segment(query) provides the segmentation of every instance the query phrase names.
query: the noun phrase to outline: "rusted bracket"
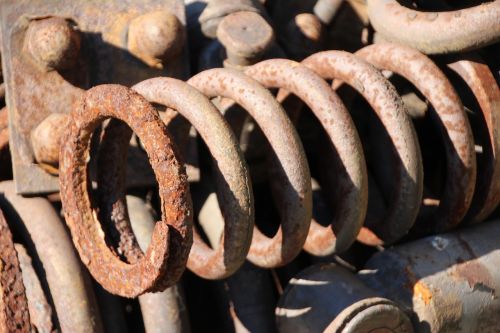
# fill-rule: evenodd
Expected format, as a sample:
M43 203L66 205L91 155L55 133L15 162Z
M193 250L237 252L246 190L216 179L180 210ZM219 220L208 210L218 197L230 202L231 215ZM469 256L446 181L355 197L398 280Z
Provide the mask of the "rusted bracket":
M31 134L51 113L68 114L76 100L89 88L102 83L116 83L129 86L151 77L164 76L186 78L188 71L185 43L185 17L183 0L154 0L134 1L102 0L93 1L77 0L71 2L60 0L49 1L37 0L14 1L2 0L0 4L3 74L6 86L9 115L10 146L13 162L13 169L17 192L24 194L48 193L58 191L57 166L42 168L35 157ZM128 186L147 186L155 183L154 175L148 164L146 153L137 145L130 148L127 172L135 176L129 179ZM159 29L150 29L153 25ZM55 128L63 126L57 123Z

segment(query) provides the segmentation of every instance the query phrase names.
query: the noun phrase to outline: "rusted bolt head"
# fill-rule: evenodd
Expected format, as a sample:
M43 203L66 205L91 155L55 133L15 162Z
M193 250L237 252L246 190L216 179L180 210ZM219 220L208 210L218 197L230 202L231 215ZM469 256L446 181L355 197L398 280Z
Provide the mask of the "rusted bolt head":
M54 113L45 118L31 133L31 142L35 159L43 169L52 174L58 174L60 144L62 136L69 124L70 118L68 115L64 114Z
M284 43L287 50L291 55L291 56L297 60L301 60L306 57L321 50L323 39L323 26L320 20L315 15L308 13L302 13L297 15L288 23L284 37L283 43Z
M60 70L69 68L74 65L79 53L81 42L81 37L79 32L71 22L61 17L52 17L43 19L31 21L27 30L25 40L25 49L39 66L46 70Z
M226 16L219 25L217 31L217 37L226 49L227 56L232 65L249 65L258 61L274 42L274 33L272 27L258 14L254 12L240 11Z
M152 67L162 67L161 63L171 59L181 52L184 42L184 26L175 15L166 10L150 12L135 18L131 21L129 26L127 46L129 51L134 55Z

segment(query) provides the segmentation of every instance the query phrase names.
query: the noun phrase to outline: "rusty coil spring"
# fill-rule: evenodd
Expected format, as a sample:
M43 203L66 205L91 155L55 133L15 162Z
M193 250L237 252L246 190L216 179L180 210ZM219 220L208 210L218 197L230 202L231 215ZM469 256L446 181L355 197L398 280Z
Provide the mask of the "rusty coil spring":
M325 255L346 250L356 239L370 245L390 244L404 237L416 223L433 231L449 229L465 219L476 221L483 219L497 206L499 201L498 160L498 88L488 68L464 59L449 66L463 77L479 101L488 131L485 160L477 173L482 185L476 184L476 165L472 132L459 97L445 75L429 58L412 48L390 44L377 44L362 49L356 55L339 51L327 51L314 54L301 63L280 59L267 60L247 68L244 73L231 69L211 69L198 74L185 83L170 78L156 78L139 83L133 88L151 102L164 105L177 111L196 128L207 145L216 164L217 190L226 225L219 246L212 251L195 231L194 242L187 264L196 274L211 279L226 278L240 267L246 257L257 266L268 268L286 264L296 257L302 248L315 255ZM162 172L172 175L172 164L178 169L178 162L172 156L159 168L158 147L170 147L167 138L162 145L152 142L149 126L159 133L158 115L139 96L124 88L115 86L100 86L89 91L73 114L74 119L62 150L61 184L66 216L82 259L105 288L113 292L129 296L160 289L172 284L182 271L184 257L165 269L142 275L142 281L132 279L139 272L150 272L141 266L144 258L128 222L124 194L124 150L130 134L123 125L112 121L105 129L99 154L99 216L116 245L116 254L110 251L98 230L91 212L85 181L84 163L91 132L104 117L115 117L128 123L144 142L160 183L160 194L170 198ZM208 99L218 96L230 98L243 107L256 121L269 141L272 151L270 162L271 185L275 192L282 222L276 235L269 239L254 226L252 189L246 165L230 127ZM383 125L391 143L395 173L387 208L382 218L365 217L367 210L368 177L362 145L348 111L334 91L322 78L335 80L334 87L344 82L363 96ZM330 166L336 179L321 185L335 189L336 210L330 226L324 228L312 219L311 179L304 151L296 130L280 104L266 88L281 88L280 101L289 92L300 98L320 121L335 150L334 165ZM417 219L422 205L424 179L421 153L417 134L401 97L393 86L378 69L391 71L410 81L432 105L431 118L440 130L446 154L446 179L443 191L431 218ZM163 244L163 259L170 264L169 252L187 254L191 219L186 190L176 194L176 200L164 199L165 211L180 209L180 213L165 216L162 223L175 225L183 236L170 248ZM182 189L182 174L176 168L172 182ZM83 222L95 235L86 235L79 225ZM117 281L118 273L133 277L126 282ZM153 241L145 256L162 245ZM101 278L102 266L113 273ZM128 265L118 259L117 254L124 255ZM80 205L75 198L87 200ZM92 266L97 257L99 266Z

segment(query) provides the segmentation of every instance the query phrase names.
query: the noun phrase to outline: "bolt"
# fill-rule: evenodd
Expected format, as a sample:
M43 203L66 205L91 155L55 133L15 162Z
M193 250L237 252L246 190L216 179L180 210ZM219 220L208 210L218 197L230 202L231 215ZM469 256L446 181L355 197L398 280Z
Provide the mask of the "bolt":
M261 59L265 53L274 44L274 33L272 27L257 13L245 11L240 11L226 16L220 23L217 30L217 37L226 49L227 63L233 66L247 66L255 63Z
M302 13L295 16L287 25L283 41L286 48L291 57L297 60L301 60L312 54L321 50L323 42L323 26L320 20L315 15L308 13Z
M132 20L129 25L127 46L129 51L147 64L152 67L163 68L162 62L170 60L180 53L184 44L185 34L184 27L177 17L168 11L153 11L137 17Z
M59 165L59 154L61 139L69 124L70 117L67 114L53 113L43 120L31 133L31 142L35 159L43 169L52 174L57 174Z
M25 49L39 66L46 70L60 70L67 69L74 65L79 53L81 41L81 37L79 33L71 22L61 17L52 17L43 19L31 21L27 30L25 40Z

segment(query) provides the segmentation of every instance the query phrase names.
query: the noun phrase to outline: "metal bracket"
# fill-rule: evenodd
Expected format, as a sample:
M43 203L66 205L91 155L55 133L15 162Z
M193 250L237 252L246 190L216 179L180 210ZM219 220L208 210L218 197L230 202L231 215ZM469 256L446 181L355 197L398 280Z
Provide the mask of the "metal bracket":
M147 0L139 1L107 0L75 0L70 2L61 0L46 1L42 0L0 0L0 20L3 74L6 85L6 101L9 113L10 146L17 192L23 194L34 194L56 192L59 188L58 178L42 169L35 160L30 136L33 129L52 113L69 113L74 103L86 89L99 84L114 83L129 86L151 77L164 76L186 79L188 74L187 49L182 42L174 44L173 48L183 48L173 56L159 64L154 64L129 50L130 46L127 42L130 24L132 20L145 14L160 11L168 11L176 16L184 29L186 24L183 0ZM71 65L63 68L53 68L41 67L33 53L27 34L32 23L52 17L65 19L80 35L79 47ZM128 186L149 186L157 183L151 170L145 152L137 146L130 148L129 159L134 161L128 165ZM50 30L49 45L53 42ZM41 39L35 36L35 45ZM185 34L180 38L185 39Z

